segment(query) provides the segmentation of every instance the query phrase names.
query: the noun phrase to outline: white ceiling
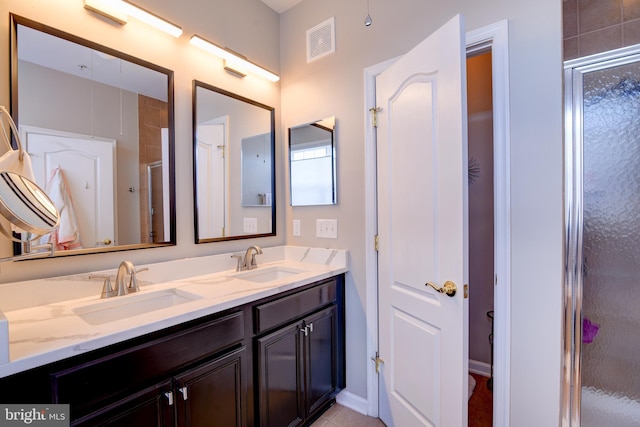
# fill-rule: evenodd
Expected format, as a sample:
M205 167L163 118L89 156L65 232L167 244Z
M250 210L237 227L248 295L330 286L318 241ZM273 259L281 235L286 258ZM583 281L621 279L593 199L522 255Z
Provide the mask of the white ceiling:
M281 13L301 2L303 0L260 0L266 4L278 13Z

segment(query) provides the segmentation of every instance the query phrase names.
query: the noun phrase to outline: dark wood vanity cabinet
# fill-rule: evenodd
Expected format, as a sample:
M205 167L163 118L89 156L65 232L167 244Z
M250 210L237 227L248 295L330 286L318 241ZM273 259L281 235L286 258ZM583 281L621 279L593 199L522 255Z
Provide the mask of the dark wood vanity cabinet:
M245 330L245 314L242 310L216 317L174 333L157 338L87 362L78 364L51 374L53 402L58 403L69 403L71 407L72 426L111 425L138 427L142 425L173 426L244 426L248 409L246 403L247 380L245 367L247 350L244 344Z
M344 345L342 288L333 278L310 289L280 300L258 307L257 330L263 330L265 325L271 325L270 332L256 337L257 389L259 416L259 425L263 427L287 426L291 427L308 424L330 403L344 386ZM291 318L291 311L296 311L295 316ZM277 327L273 324L284 324Z
M0 403L70 403L71 426L180 426L235 427L268 426L273 427L306 425L331 403L344 384L344 283L341 275L271 297L41 367L0 379Z
M99 410L73 422L73 426L111 426L128 427L161 426L196 427L201 426L240 427L246 425L244 394L246 390L243 380L242 368L246 355L246 348L243 346L228 353L190 369L172 378Z

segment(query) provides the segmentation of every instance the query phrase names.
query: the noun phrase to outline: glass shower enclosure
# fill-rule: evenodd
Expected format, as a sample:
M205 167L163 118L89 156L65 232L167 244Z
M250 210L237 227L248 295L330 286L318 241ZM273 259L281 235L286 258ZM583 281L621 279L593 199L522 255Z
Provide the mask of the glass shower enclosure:
M640 426L640 45L565 62L565 255L565 328L564 381L562 425L566 427Z

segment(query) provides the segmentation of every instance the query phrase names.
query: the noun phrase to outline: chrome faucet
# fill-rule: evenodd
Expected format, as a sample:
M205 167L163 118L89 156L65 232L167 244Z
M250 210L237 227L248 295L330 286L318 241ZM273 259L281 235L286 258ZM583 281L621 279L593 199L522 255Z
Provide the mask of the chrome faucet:
M127 293L136 292L140 290L137 283L137 279L135 277L135 268L130 261L122 261L119 266L117 271L116 280L116 287L115 291L117 296L126 295ZM128 288L125 285L125 279L126 275L130 275L130 280Z
M149 270L147 268L136 270L132 262L128 261L122 261L119 266L117 271L115 289L111 285L111 277L108 275L89 275L89 279L103 279L104 283L100 298L110 298L116 296L126 295L128 293L132 293L140 291L136 275L136 273ZM125 280L127 275L130 277L128 286L125 286Z
M261 248L257 245L253 245L248 248L244 254L239 253L231 255L232 258L236 258L237 262L236 271L242 271L249 270L257 268L257 264L255 256L263 253Z
M246 250L244 258L244 264L245 270L249 270L257 268L257 264L255 256L263 253L261 248L256 245L252 245Z

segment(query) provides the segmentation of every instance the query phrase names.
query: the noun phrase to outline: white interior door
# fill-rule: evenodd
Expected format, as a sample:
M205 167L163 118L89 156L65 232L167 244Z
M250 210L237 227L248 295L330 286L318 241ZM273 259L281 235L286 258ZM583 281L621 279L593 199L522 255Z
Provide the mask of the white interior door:
M227 207L226 198L226 158L225 151L227 146L228 116L225 116L197 127L197 180L198 238L213 238L224 237L228 228L226 211Z
M34 131L26 130L25 135L26 150L31 156L35 179L44 189L52 171L58 167L63 171L73 203L81 242L84 248L108 245L117 245L115 227L115 210L116 202L114 197L115 141L81 136L68 136L56 133L56 131L40 130Z
M468 353L468 301L464 287L468 283L467 226L467 154L465 47L462 16L456 16L376 78L377 123L379 272L379 356L382 360L379 389L379 416L389 427L436 426L458 427L467 425ZM452 297L424 285L429 282L441 287L448 281L455 283L458 292Z

